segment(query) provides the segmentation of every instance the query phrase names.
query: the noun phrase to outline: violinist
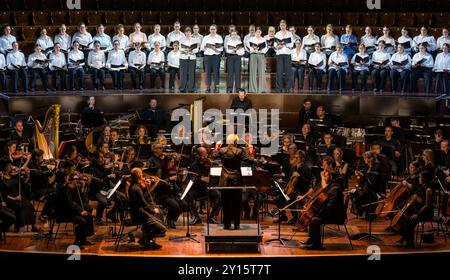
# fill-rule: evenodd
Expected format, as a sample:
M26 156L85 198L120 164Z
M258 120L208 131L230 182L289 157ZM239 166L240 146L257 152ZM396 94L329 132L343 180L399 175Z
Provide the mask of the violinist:
M151 139L148 135L148 132L145 126L141 125L139 126L138 126L135 132L135 138L132 143L135 144L151 144Z
M42 200L50 189L50 177L52 177L56 168L56 162L45 161L43 156L44 152L39 149L33 151L29 165L30 171L30 181L33 199Z
M131 171L131 180L129 181L128 196L130 207L130 212L133 224L137 224L142 225L143 236L139 241L140 244L144 246L144 249L156 250L163 247L155 242L154 238L158 236L164 235L167 230L162 221L156 216L161 212L152 201L145 200L144 192L148 186L148 182L144 181L143 171L139 168L133 168Z
M118 157L114 153L110 151L109 146L110 148L110 144L106 143L102 143L99 150L99 153L101 153L105 159L106 163L104 164L108 164L110 165L109 169L110 168L112 167L112 163L114 163Z
M25 149L24 153L25 152L27 152L33 149L33 145L31 139L25 134L24 129L24 121L22 120L17 120L14 125L14 130L11 134L9 138L10 141L15 141L17 144L17 146L21 146L24 145Z
M7 143L5 152L4 156L5 160L10 161L12 168L10 175L16 175L20 172L24 183L28 183L30 176L30 171L28 165L31 159L31 154L27 152L17 151L17 144L14 140Z
M152 146L152 155L148 160L149 169L151 170L151 174L156 176L161 177L161 172L165 156L163 150L163 145L155 143Z
M9 208L8 207L5 199L7 195L7 188L5 184L3 176L3 172L6 166L6 162L2 161L1 163L0 170L0 233L5 232L9 230L10 226L16 223L16 216L14 211ZM2 239L2 235L0 234L0 241L4 241Z
M99 148L101 147L103 143L107 143L110 147L111 143L111 126L107 125L105 125L102 130L102 133L100 137L97 142L97 147Z
M87 240L87 237L94 235L94 228L93 219L91 214L92 210L80 193L79 187L82 187L82 183L77 179L70 179L75 167L71 161L65 161L60 164L60 168L56 174L56 184L55 217L57 222L70 222L75 224L75 239L74 244L83 249L83 246L88 246L93 244Z
M116 129L112 129L111 132L111 147L110 145L111 150L116 150L121 148L121 144L119 140L120 136L119 131Z
M426 172L421 172L419 178L419 186L414 195L410 199L409 201L415 200L418 201L418 210L414 212L411 216L407 217L407 221L401 228L398 232L401 236L400 240L396 242L397 245L407 249L414 248L414 230L418 223L432 220L434 213L433 205L434 197L434 191L431 185L427 181L427 176Z
M191 163L191 171L198 175L195 180L192 188L188 194L191 202L190 205L190 210L193 214L195 218L192 224L201 224L201 219L197 209L193 202L196 198L209 196L209 200L211 204L211 211L208 216L208 223L213 224L217 224L216 218L220 210L220 192L217 190L212 190L208 191L208 187L210 186L210 171L212 164L208 156L208 151L203 147L199 147L196 151L197 156L195 160Z
M322 250L321 229L321 224L342 224L346 218L346 209L344 206L343 192L341 186L333 181L332 175L329 171L325 170L321 172L321 183L317 191L327 193L327 199L322 204L311 220L309 226L309 232L308 230L309 237L307 240L302 242L305 249L310 250Z
M79 154L78 149L75 145L73 145L68 148L65 158L65 161L69 161L74 165L76 170L80 171L85 167L90 165L90 161L86 158L82 157L83 156Z
M435 168L433 160L434 155L433 150L429 149L425 149L422 153L421 160L423 164L423 167L422 174L424 178L425 184L430 185L434 184L435 178Z

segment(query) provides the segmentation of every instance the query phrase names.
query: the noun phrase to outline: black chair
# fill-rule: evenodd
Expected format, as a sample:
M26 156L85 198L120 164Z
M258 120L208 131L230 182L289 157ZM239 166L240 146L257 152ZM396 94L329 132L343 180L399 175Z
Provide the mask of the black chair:
M439 217L435 216L430 220L421 222L417 224L415 233L415 244L419 243L419 247L423 246L422 245L423 239L422 237L425 232L425 226L426 224L430 224L431 228L431 232L435 231L433 224L435 223L437 226L437 231L436 229L438 236L441 231L445 241L446 244L447 242L446 234L448 231L447 225L445 225L443 219Z
M64 219L49 219L49 223L50 227L49 232L49 236L47 242L47 247L48 249L49 244L52 240L53 239L53 241L56 241L60 228L61 224L66 224L66 228L67 228L67 224L71 223L71 221ZM53 238L53 231L56 224L57 226L56 231ZM75 224L71 224L73 225L73 235L75 235Z
M333 225L333 224L338 226L338 231L340 231L340 226L343 226L345 230L349 242L352 250L353 250L353 246L350 235L347 228L347 216L344 221L341 223L328 223L322 224L321 229L322 234L321 236L322 240L322 244L324 244L325 226L328 225ZM347 194L344 198L344 208L346 212L348 207L349 201L350 200L348 195Z

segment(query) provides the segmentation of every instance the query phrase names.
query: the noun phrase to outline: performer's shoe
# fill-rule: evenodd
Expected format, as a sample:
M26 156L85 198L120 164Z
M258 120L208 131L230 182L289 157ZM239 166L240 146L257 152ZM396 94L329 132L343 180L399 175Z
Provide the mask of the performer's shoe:
M323 248L324 247L320 244L316 244L312 243L310 245L306 245L304 248L304 249L309 250L322 250Z
M196 218L191 222L191 226L192 225L202 224L201 218L197 216L198 217L194 217Z
M239 230L240 229L240 225L234 225L234 229L237 230Z
M80 243L82 244L80 245L84 246L88 246L95 245L91 242L86 240Z
M208 223L211 224L218 224L218 222L213 218L215 217L208 217Z
M161 245L157 243L153 240L150 241L144 246L144 250L157 250L162 248L162 245Z
M225 230L230 230L231 226L232 225L224 225L223 228Z
M300 242L302 245L309 245L313 244L311 240L311 239L308 238L307 240L304 240Z

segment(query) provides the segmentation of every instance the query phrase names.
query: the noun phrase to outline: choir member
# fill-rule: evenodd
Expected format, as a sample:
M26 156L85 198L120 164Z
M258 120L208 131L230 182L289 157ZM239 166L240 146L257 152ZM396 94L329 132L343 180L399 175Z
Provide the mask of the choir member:
M166 49L166 38L160 33L161 29L161 27L159 24L155 24L154 27L154 33L148 36L148 44L151 52L154 48L154 44L156 41L160 43L160 49L164 52Z
M395 40L390 34L390 30L387 26L383 27L383 36L379 37L377 40L377 45L380 41L384 41L385 43L385 52L390 53L388 54L393 55L395 52L396 48L395 44Z
M223 40L221 36L217 34L217 25L211 25L209 31L210 29L210 34L204 37L202 41L201 48L204 53L204 62L206 70L206 82L207 86L206 93L211 93L212 77L214 80L214 92L217 93L219 92L219 81L220 83L219 75L221 54L223 50Z
M392 91L394 94L397 90L399 77L401 82L401 90L402 94L407 91L408 81L410 73L411 63L411 57L407 54L405 52L403 45L399 44L397 48L399 50L391 57L390 64L390 74L392 86Z
M369 75L369 68L371 63L370 56L367 52L366 46L362 42L358 48L359 52L355 54L352 58L351 63L353 65L352 76L352 91L355 91L357 87L357 83L359 76L361 80L361 88L362 92L367 91L367 79Z
M231 38L231 34L233 31L237 31L236 28L236 26L232 24L233 25L229 25L228 28L228 33L224 38L224 45L226 45L228 40Z
M148 54L147 64L150 66L150 88L155 89L156 87L155 81L158 76L160 79L160 86L158 89L164 88L164 65L165 57L164 52L161 51L159 42L155 42L154 45L154 50Z
M178 81L180 75L179 71L180 63L180 54L179 43L180 42L176 41L172 44L173 49L169 52L167 56L167 60L169 75L169 90L170 92L174 92L175 88L175 81L178 76Z
M432 70L434 65L434 61L432 55L427 52L426 44L422 42L418 47L419 52L414 55L412 59L412 63L411 84L411 91L414 93L418 92L417 85L417 80L422 77L424 78L425 93L428 94L431 86L432 76Z
M248 48L250 52L249 78L249 92L254 93L259 93L257 92L266 93L266 60L265 55L268 50L267 43L267 39L261 36L262 32L261 28L257 28L255 32L255 36L250 39Z
M291 50L294 44L294 40L292 36L292 33L287 30L287 25L285 20L280 20L280 31L277 32L275 36L276 38L275 44L277 65L276 68L276 92L287 92L291 87L292 82L291 63Z
M87 65L91 74L92 82L94 91L100 89L105 90L105 82L104 84L105 76L105 72L106 62L105 53L101 49L101 43L98 41L94 41L94 49L89 52L88 58Z
M48 61L46 55L40 50L42 50L40 45L35 45L34 52L28 57L28 61L27 65L31 72L31 92L34 92L36 87L36 81L38 74L42 82L44 90L48 92L48 80L47 73Z
M129 53L128 62L129 68L130 74L131 72L131 77L133 89L137 89L139 84L139 88L141 91L144 87L145 74L146 58L146 54L142 51L141 50L141 43L140 45L139 43L135 45L134 50ZM136 78L138 78L138 83L136 83Z
M378 92L382 93L386 84L386 80L389 74L388 64L390 60L390 54L384 51L385 44L383 40L378 43L377 51L374 52L372 56L372 64L373 68L371 73L373 84L373 89L374 93Z
M302 47L306 52L308 55L309 56L313 51L314 53L315 45L315 44L319 43L320 45L320 38L316 35L314 33L315 30L313 26L308 26L307 30L308 34L308 35L304 37L302 43Z
M446 95L450 95L450 84L449 79L450 65L449 44L443 44L441 48L443 52L437 54L435 63L433 69L433 73L434 71L436 76L435 95L442 93ZM441 91L441 85L444 88Z
M316 87L317 91L321 91L322 85L322 77L325 71L325 70L327 63L327 59L325 53L322 52L320 44L316 44L315 47L315 52L314 52L309 56L308 63L309 70L308 71L308 78L309 90L312 91L314 82L314 78L316 81Z
M348 70L349 65L348 64L348 56L344 53L342 44L338 44L336 47L336 51L331 54L328 60L329 69L328 72L328 80L327 91L330 92L333 88L334 79L337 78L338 82L338 88L340 94L344 90L345 84L345 76Z
M7 25L3 28L4 33L0 38L0 53L6 55L10 52L11 52L13 48L12 44L17 41L16 37L10 33L12 29L11 26Z
M412 38L409 35L408 29L406 27L402 27L401 31L401 35L397 40L398 44L399 44L403 45L405 53L409 55L411 55L412 48L413 42Z
M291 51L292 71L293 76L292 79L292 91L295 87L296 80L298 83L297 91L302 91L303 89L304 81L304 77L307 60L307 56L308 56L307 52L302 45L302 43L300 40L296 40L295 43L295 48ZM316 35L317 39L317 45L319 40L319 39ZM303 38L303 42L304 41L307 36Z
M97 28L97 34L93 37L92 41L95 42L97 42L96 41L100 43L100 50L105 51L103 52L108 52L113 49L111 38L108 34L105 34L105 29L104 25L100 24Z
M180 58L180 87L179 89L181 93L190 92L192 93L196 92L195 79L196 67L197 53L199 52L201 41L198 39L193 37L191 28L186 26L185 31L185 38L180 39L180 51L181 49Z
M67 28L65 24L61 24L61 25L59 28L59 32L54 38L54 44L59 43L61 48L61 51L67 54L67 53L71 47L71 36L66 33Z
M141 24L137 22L136 24L135 22L134 29L135 31L129 35L129 46L130 48L134 47L136 43L139 43L144 49L148 47L149 47L147 43L148 42L147 37L145 33L141 32Z
M225 46L224 44L225 51L227 55L226 65L227 69L227 83L226 87L228 93L232 93L234 88L235 93L241 86L241 72L242 64L241 59L245 52L244 45L241 39L236 30L235 30L230 33L229 39L225 41Z
M254 37L256 32L256 28L254 24L250 25L248 31L249 29L248 34L245 35L243 41L245 48L246 48L246 52L249 52L249 49L247 47L249 43L250 39Z
M75 78L78 78L80 90L83 91L84 89L84 70L83 68L85 64L85 57L83 52L78 49L80 45L77 40L72 43L72 49L68 54L68 63L69 85L70 87L74 92L75 88Z
M291 32L293 40L293 41L300 40L301 40L301 38L296 32L296 28L295 26L291 26L287 29L289 29L289 32Z
M442 36L440 36L437 40L437 48L438 52L442 52L443 50L444 44L450 45L450 41L449 30L447 27L444 27L442 30Z
M353 28L350 24L345 27L345 34L341 35L340 42L343 46L343 51L344 53L347 57L351 57L356 53L358 45L358 41L357 37L353 33Z
M420 44L424 43L428 44L425 46L427 52L433 55L436 50L436 42L435 38L431 35L428 34L428 28L424 26L422 26L420 30L420 35L415 36L413 39L413 43L412 48L415 53L420 52L419 48Z
M376 36L372 35L373 30L372 29L370 26L366 26L365 28L365 32L364 36L361 37L361 45L362 43L365 47L366 51L369 56L372 56L373 53L376 49L377 40Z
M122 24L118 24L120 25L117 25L117 34L113 36L112 41L119 41L119 45L120 44L119 48L127 53L128 53L129 45L129 38L126 34L125 36L125 30L123 25Z
M84 23L80 23L78 27L78 31L72 36L72 45L73 45L75 41L79 43L79 49L83 52L85 57L87 57L89 50L92 46L91 45L93 41L91 34L87 31L86 26Z
M9 52L6 57L6 62L8 71L12 78L12 86L13 92L18 93L18 78L20 77L23 83L24 87L24 92L27 93L28 91L28 74L26 69L27 65L26 63L24 54L19 50L19 45L16 41L12 43L12 51Z
M275 57L275 51L274 47L275 37L276 31L274 26L269 26L268 29L268 34L264 36L264 38L266 41L268 46L268 50L266 54L267 57Z
M3 93L6 93L7 90L6 85L6 70L7 66L5 57L1 52L0 54L0 84Z
M53 50L54 46L53 39L49 36L47 34L47 30L46 28L42 28L40 32L40 36L37 39L36 44L40 45L41 46L41 50L44 54L48 56Z
M339 42L339 38L338 36L334 34L334 28L332 24L328 24L326 27L326 34L322 35L321 40L321 48L322 46L324 52L327 56L331 55L331 53L335 51L336 47Z
M204 72L205 68L204 67L204 55L203 50L200 50L201 43L203 40L203 35L199 33L199 27L196 23L192 28L192 38L196 39L198 42L199 46L199 50L196 55L196 70L199 70L200 72Z
M62 51L60 43L56 42L54 45L54 50L49 56L50 63L49 64L49 69L51 74L52 80L52 88L55 92L59 87L59 90L66 90L66 78L67 62L65 54ZM59 77L59 83L57 87L57 77Z
M108 54L108 58L106 62L106 66L109 70L112 77L114 89L118 89L123 90L124 72L128 67L128 63L126 59L124 51L119 48L120 44L119 41L113 41L113 48Z
M185 34L184 33L180 31L181 26L179 21L176 21L174 24L174 30L167 35L167 52L173 49L173 43L176 42L180 42L181 38L185 38Z

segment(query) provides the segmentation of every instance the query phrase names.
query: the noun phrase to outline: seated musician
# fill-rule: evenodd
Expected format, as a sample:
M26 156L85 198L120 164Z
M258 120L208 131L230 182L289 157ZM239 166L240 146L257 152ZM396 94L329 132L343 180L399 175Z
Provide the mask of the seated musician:
M323 134L322 140L319 144L317 148L317 153L321 156L325 155L329 156L333 156L333 152L336 147L336 146L333 142L333 137L332 133L328 131Z
M252 108L252 101L247 97L246 92L244 89L241 88L236 90L238 92L238 96L236 96L233 100L231 104L230 109L236 110L238 109L242 109L244 112Z
M192 224L201 224L201 219L199 213L193 202L196 199L209 196L210 206L211 204L211 210L208 216L208 223L217 224L216 218L220 210L220 192L217 190L212 190L208 191L207 189L210 185L210 180L209 173L210 175L211 162L208 156L208 151L203 147L199 147L196 151L197 155L196 159L192 162L191 167L191 171L197 174L196 179L193 186L188 195L191 201L190 206L190 210L193 214L195 218Z
M343 190L347 189L348 185L348 168L349 164L343 160L344 153L342 149L340 147L336 147L333 151L332 155L335 161L336 168L335 173L339 175L343 179L342 183L342 188Z
M394 175L398 175L400 170L401 170L401 146L400 141L394 138L393 137L394 129L390 126L386 126L385 129L384 134L384 138L380 139L378 143L382 146L385 151L384 154L389 158L392 169L392 171Z
M300 135L296 137L295 141L297 145L306 151L306 160L308 165L311 167L315 157L316 140L311 130L311 125L308 123L304 123L302 126ZM303 147L305 144L304 149Z
M33 147L34 147L33 142L26 134L24 130L24 121L22 120L17 120L14 125L14 130L11 134L8 140L13 141L15 141L18 147L22 146L25 148L24 152L32 151Z
M115 152L121 148L121 144L119 140L120 138L120 134L119 130L115 129L111 129L110 136L111 144L110 149Z
M142 119L151 121L152 125L154 125L157 131L162 133L166 132L166 118L164 110L158 105L158 103L157 99L153 98L152 98L149 103L149 107L144 110L143 114Z
M100 149L101 149L102 144L106 143L107 144L110 146L111 144L111 126L107 125L105 125L102 130L102 133L100 137L97 141L97 148Z
M315 114L316 110L314 105L313 107L312 100L309 98L305 98L303 102L303 104L299 111L299 118L298 123L300 126L301 127L305 124L309 122L307 121L311 118L315 118Z
M129 187L126 193L129 199L130 211L133 223L142 225L143 236L139 241L140 244L144 246L144 249L156 250L163 247L155 242L154 238L158 236L164 235L167 230L162 221L157 216L160 212L160 210L152 201L145 198L144 191L150 186L147 186L147 182L144 182L143 171L139 168L133 168L131 171L131 179L129 182Z
M69 161L74 165L76 170L81 171L82 169L83 168L90 165L90 161L79 154L78 149L75 145L71 145L73 146L70 146L64 159L67 161Z
M0 161L0 233L6 232L10 230L11 225L15 224L16 222L16 215L14 211L8 207L6 200L8 187L5 184L4 172L7 164L7 161L3 161ZM0 241L2 241L3 236L4 235L0 234Z
M425 149L422 153L421 159L423 166L422 173L424 181L425 184L430 185L434 183L436 173L434 161L434 155L433 150L429 149Z
M440 144L444 139L444 133L442 129L437 129L434 133L434 140L433 138L432 143L434 146L433 150L439 150L441 146L440 145L442 144Z
M62 162L56 175L57 193L56 192L55 216L57 222L63 222L67 221L75 224L75 239L74 244L83 249L83 246L93 245L88 241L86 237L94 235L94 228L93 219L91 214L92 210L86 201L80 193L83 185L83 182L78 179L70 178L75 166L69 161Z
M440 154L440 158L436 159L436 165L440 166L446 169L450 168L450 153L449 140L444 140L440 142L440 148L439 150Z
M160 177L164 159L165 157L163 150L163 145L155 143L153 144L152 145L152 155L148 160L149 169L151 174Z
M414 248L414 231L418 223L425 221L429 221L433 218L434 212L433 204L434 198L434 191L432 186L429 182L428 184L426 179L427 175L423 171L419 177L419 185L415 194L411 197L409 201L411 201L417 198L419 201L418 210L414 212L411 216L407 217L406 223L402 225L398 232L401 236L400 240L396 242L396 244L405 248Z
M32 193L32 197L38 200L42 200L50 189L50 177L54 174L48 165L49 161L44 161L44 152L39 149L32 152L31 160L28 166L30 169L30 182Z
M328 171L325 170L321 172L322 181L317 191L321 191L327 194L327 198L311 220L309 226L309 232L308 230L309 238L305 241L301 243L306 247L303 248L310 250L318 250L322 249L321 230L321 225L326 224L342 224L346 218L346 209L344 206L343 192L340 185L333 181L332 174Z
M132 144L151 144L151 139L148 135L148 132L146 127L142 125L138 126L135 132L135 136L134 134L135 139L133 139Z
M393 135L392 137L396 139L400 142L401 146L405 144L405 138L404 129L401 127L399 118L398 117L394 117L390 119L390 123L393 130Z
M316 110L316 114L317 118L320 122L320 124L322 124L326 126L327 127L333 127L333 121L329 115L328 115L324 106L318 106ZM311 123L311 119L310 118L309 123Z
M384 181L387 182L391 177L392 172L391 171L391 166L388 157L382 153L382 146L378 143L373 143L370 148L370 152L371 151L376 155L376 159L377 161L380 165L380 170Z

